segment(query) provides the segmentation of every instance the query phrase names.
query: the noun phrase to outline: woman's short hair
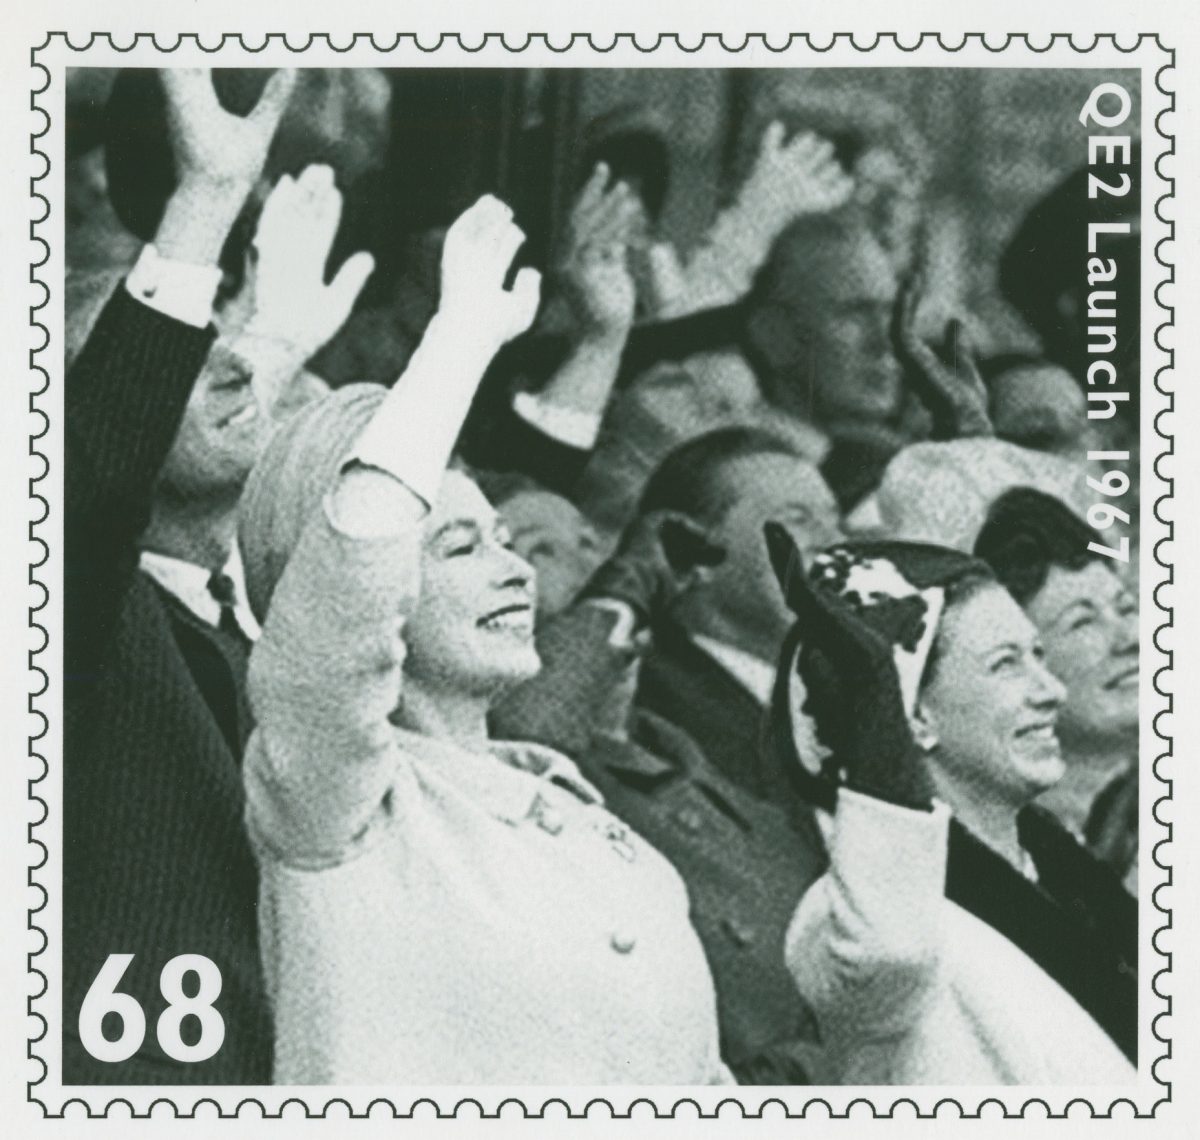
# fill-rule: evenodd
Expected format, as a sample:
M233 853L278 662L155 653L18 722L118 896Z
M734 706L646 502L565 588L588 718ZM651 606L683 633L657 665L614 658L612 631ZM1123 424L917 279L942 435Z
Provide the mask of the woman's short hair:
M944 650L943 642L946 617L952 610L968 601L985 588L998 585L996 579L981 566L977 571L970 571L947 586L945 590L945 599L937 631L931 643L929 653L922 670L919 689L923 690L934 678Z
M1005 492L993 502L975 544L974 553L991 568L997 579L1021 606L1026 606L1042 588L1052 567L1081 570L1100 556L1087 549L1096 536L1088 524L1059 499L1028 487L1018 487Z

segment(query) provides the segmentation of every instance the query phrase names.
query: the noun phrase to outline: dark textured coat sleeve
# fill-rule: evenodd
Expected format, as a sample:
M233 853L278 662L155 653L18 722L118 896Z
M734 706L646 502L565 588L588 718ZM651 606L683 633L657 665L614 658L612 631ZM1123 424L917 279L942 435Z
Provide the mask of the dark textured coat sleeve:
M555 493L571 499L593 451L572 446L550 436L523 420L512 408L513 395L522 386L536 392L570 355L570 340L561 334L521 337L500 351L484 380L460 440L460 452L467 461L478 468L524 473ZM737 344L744 321L744 306L737 304L633 328L622 358L614 390L620 391L649 368L664 363L680 364L692 355Z
M65 391L64 534L65 680L67 692L86 689L96 673L137 566L137 542L149 519L155 484L180 424L188 399L216 335L211 329L198 329L162 314L132 298L122 282L108 302L67 377Z
M493 471L524 474L555 493L570 498L592 454L591 450L574 447L547 434L521 417L513 408L514 396L532 378L543 380L561 366L568 354L566 342L560 338L522 339L501 350L486 375L470 411L459 442L459 453L473 466Z
M563 442L545 432L519 415L513 408L510 396L506 401L497 403L485 431L480 431L475 440L473 457L468 455L469 461L490 470L519 473L527 476L554 493L570 498L593 452Z
M610 644L609 637L616 618L611 611L580 603L548 621L537 637L537 647L543 666L537 676L513 689L490 711L489 724L494 738L539 742L576 758L590 745L600 711L624 675L631 658L628 652Z

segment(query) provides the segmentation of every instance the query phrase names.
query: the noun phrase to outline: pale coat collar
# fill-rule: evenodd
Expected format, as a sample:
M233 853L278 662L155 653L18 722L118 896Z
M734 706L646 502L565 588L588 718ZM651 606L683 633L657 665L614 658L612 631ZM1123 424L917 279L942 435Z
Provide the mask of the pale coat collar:
M556 785L586 804L603 806L603 796L582 774L571 760L554 749L531 742L493 741L486 755L463 748L455 743L394 726L394 733L402 751L436 766L440 777L453 783L495 817L511 824L517 824L539 813L543 802L542 789L544 785Z

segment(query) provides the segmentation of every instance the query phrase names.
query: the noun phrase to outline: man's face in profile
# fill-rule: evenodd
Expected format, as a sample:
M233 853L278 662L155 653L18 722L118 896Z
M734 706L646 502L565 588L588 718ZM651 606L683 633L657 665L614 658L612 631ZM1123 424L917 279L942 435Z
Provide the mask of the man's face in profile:
M774 644L788 628L792 616L781 594L763 537L763 526L771 520L786 527L805 561L842 538L836 499L815 466L797 457L776 452L763 452L726 462L719 475L727 503L717 519L707 525L709 537L727 553L723 561L710 572L703 603L721 612L727 622L763 645Z
M751 320L750 338L766 365L765 386L771 401L825 426L840 421L879 422L890 420L899 410L902 398L901 369L894 353L890 330L898 286L893 266L879 242L863 226L827 236L804 226L785 234L773 255L769 283Z

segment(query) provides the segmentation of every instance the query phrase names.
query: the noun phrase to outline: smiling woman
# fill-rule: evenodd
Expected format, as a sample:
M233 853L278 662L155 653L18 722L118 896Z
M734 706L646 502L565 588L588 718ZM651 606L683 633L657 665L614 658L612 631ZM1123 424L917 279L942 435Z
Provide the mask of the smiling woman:
M1063 502L1028 487L1015 487L992 505L975 547L1036 626L1046 648L1048 664L1067 689L1058 729L1068 769L1065 778L1041 800L1076 836L1106 834L1105 843L1093 843L1093 849L1122 875L1128 888L1136 894L1138 830L1136 804L1139 719L1139 653L1138 609L1135 595L1110 562L1091 548L1096 533ZM1106 821L1104 806L1122 785L1132 794L1118 797L1129 809Z
M496 698L540 669L533 639L535 577L474 481L446 465L480 379L499 345L529 326L537 301L537 274L522 269L510 291L502 285L522 236L503 203L485 197L456 221L445 241L441 304L409 366L390 392L371 385L350 385L296 414L275 436L246 487L240 534L250 597L265 626L250 663L249 690L257 724L244 761L249 830L261 871L259 915L264 972L275 1015L275 1084L617 1083L696 1084L730 1080L720 1060L713 984L699 939L689 924L687 890L669 862L609 814L596 791L565 756L542 746L490 739L486 714Z
M406 625L405 637L408 650L404 707L411 718L421 701L439 705L446 689L451 688L492 700L507 687L536 673L540 665L533 643L534 572L513 550L507 532L477 486L463 472L449 471L442 485L440 495L426 525L428 533L421 550L421 588L418 602Z
M1065 774L1056 728L1065 690L1045 665L1045 654L1034 627L1007 593L992 580L982 575L965 579L947 591L946 609L936 637L914 718L917 742L925 749L936 792L970 828L1018 866L1025 858L1017 837L1016 815L1032 798L1054 786Z
M824 770L831 869L805 894L788 932L786 958L800 992L812 1004L822 1033L824 1080L853 1084L1083 1084L1132 1081L1136 1059L1136 906L1114 875L1031 802L1060 779L1065 769L1055 730L1066 690L1048 670L1036 628L981 562L954 550L915 543L879 542L834 547L805 568L783 531L771 531L772 559L797 622L785 649L774 713L778 739L793 740L795 677L803 683L820 738L833 752Z

